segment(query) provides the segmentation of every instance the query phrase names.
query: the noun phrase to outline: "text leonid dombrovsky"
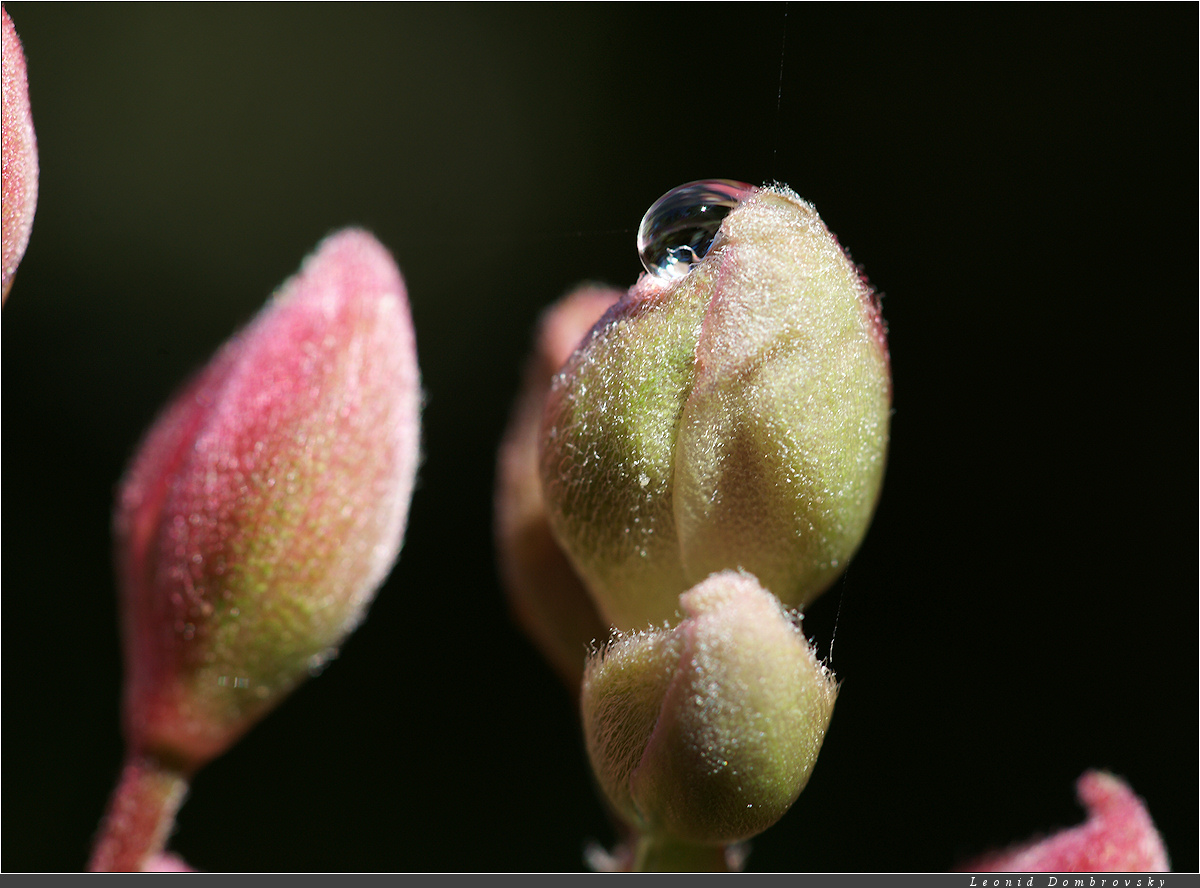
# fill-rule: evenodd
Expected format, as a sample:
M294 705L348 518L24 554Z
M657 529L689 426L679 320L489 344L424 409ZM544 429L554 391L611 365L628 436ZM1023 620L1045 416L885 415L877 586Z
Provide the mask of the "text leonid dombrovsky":
M1163 888L1165 884L1165 877L1152 875L1116 875L1111 874L1097 875L1093 874L1079 875L1009 875L971 875L968 888Z

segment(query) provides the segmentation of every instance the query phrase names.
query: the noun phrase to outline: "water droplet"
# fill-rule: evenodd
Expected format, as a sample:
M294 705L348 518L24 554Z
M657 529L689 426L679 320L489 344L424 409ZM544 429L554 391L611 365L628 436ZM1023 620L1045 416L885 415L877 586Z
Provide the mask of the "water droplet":
M642 220L637 237L638 250L643 265L650 274L670 280L682 276L707 253L724 217L740 202L756 189L751 185L733 180L714 179L691 182L669 191L652 204Z

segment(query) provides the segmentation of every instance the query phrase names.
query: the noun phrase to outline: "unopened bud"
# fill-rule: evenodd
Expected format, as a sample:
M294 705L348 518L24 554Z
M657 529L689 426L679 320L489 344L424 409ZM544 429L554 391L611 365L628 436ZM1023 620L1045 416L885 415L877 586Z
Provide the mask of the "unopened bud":
M552 528L608 621L626 630L673 619L679 594L715 571L743 568L791 607L804 607L833 582L863 540L883 478L892 392L886 339L875 296L812 208L783 186L754 191L726 216L706 256L673 281L647 274L596 327L554 380L543 421L540 472Z
M588 663L581 701L589 757L602 789L619 813L646 835L663 835L694 844L720 845L745 840L772 825L788 810L807 782L823 741L836 696L836 684L780 602L747 574L717 573L680 597L684 619L673 628L647 630L620 636Z
M347 230L327 238L250 325L230 341L175 399L150 430L121 485L115 523L126 665L125 724L130 749L193 769L220 752L302 680L319 670L361 618L400 550L418 459L420 388L413 333L404 284L389 253L365 231Z

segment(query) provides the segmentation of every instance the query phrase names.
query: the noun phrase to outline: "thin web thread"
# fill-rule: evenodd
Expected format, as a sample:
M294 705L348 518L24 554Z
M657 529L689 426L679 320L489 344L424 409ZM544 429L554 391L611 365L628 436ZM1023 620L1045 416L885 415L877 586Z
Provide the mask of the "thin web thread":
M781 106L784 77L784 67L786 44L787 12L787 4L785 1L783 9L784 20L782 30L780 57L779 79L778 84L774 144L772 158L772 176L778 178L777 159L781 118Z
M845 596L845 590L848 583L848 579L849 567L843 573L841 581L838 585L838 603L833 630L832 631L826 661L831 670L833 667L833 652L838 626L840 622L840 616Z

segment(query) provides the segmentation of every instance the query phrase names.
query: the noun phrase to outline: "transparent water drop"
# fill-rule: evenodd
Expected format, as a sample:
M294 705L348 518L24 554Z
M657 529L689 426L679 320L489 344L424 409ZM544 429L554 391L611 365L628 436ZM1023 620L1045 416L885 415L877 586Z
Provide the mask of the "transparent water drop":
M739 203L755 190L754 186L734 180L712 179L689 182L669 191L653 203L641 221L637 238L638 250L643 265L650 274L669 280L679 278L707 253L725 216Z

